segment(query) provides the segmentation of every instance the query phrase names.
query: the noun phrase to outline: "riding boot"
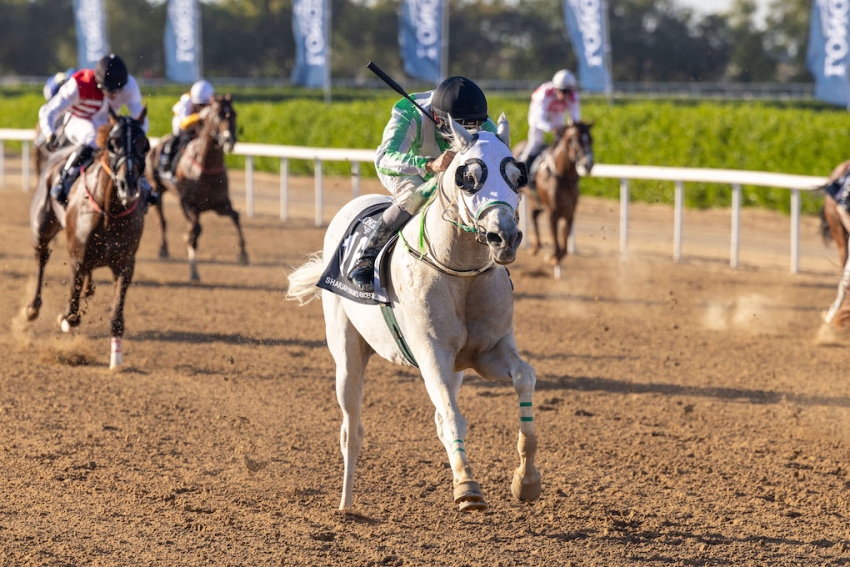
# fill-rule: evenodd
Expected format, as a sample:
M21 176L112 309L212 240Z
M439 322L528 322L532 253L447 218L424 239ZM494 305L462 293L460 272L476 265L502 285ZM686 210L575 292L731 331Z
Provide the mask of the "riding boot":
M156 205L160 204L161 198L160 194L152 188L147 179L144 176L139 179L142 201L148 205Z
M528 186L531 191L536 192L536 174L539 169L539 165L540 160L538 159L542 153L542 148L541 150L532 155L529 156L527 162L526 160L527 166Z
M382 217L373 230L360 257L348 273L348 278L359 288L363 291L369 292L373 291L373 285L374 263L379 253L391 238L406 222L410 217L409 213L400 216L395 222L387 223Z
M67 206L68 198L68 194L72 185L79 175L81 167L89 161L92 155L93 151L91 147L87 145L79 145L72 153L69 157L61 173L59 182L51 189L50 193L63 208Z
M161 175L169 179L173 179L172 167L178 147L178 138L173 136L167 140L160 155L159 171Z

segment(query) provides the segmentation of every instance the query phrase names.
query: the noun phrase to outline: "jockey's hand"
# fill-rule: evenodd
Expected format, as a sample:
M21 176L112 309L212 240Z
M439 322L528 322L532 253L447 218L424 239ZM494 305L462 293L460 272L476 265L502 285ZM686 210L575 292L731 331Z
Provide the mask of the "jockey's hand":
M45 143L45 147L49 152L53 152L57 150L59 145L59 141L55 133L51 133L47 138Z
M425 167L426 171L434 173L444 171L446 171L457 153L451 150L447 150L438 157L428 161Z

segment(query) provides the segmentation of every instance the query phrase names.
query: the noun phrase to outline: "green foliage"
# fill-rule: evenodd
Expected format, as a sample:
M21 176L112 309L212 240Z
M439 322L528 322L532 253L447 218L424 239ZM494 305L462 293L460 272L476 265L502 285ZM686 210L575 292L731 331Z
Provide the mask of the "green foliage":
M844 137L850 129L850 113L815 103L778 104L743 102L625 101L610 104L603 98L589 97L582 102L584 119L596 122L593 129L597 163L712 168L763 171L826 177L835 165L848 158L843 148ZM378 147L391 107L399 97L384 90L334 90L331 104L324 103L321 91L271 88L231 89L237 111L240 141L280 145L370 149ZM33 128L42 99L36 88L0 89L0 128ZM161 135L170 131L171 107L181 88L144 88L152 135ZM515 143L526 136L527 97L494 94L489 96L490 115L495 119L504 111L512 124L512 138ZM686 206L703 208L729 205L732 193L727 185L690 183L685 185ZM743 186L743 204L788 212L790 205L790 192L786 190ZM629 184L633 200L672 203L673 183L634 180ZM590 178L582 181L582 193L612 198L619 197L619 180ZM313 162L291 159L290 170L293 174L313 174ZM255 159L256 170L278 172L280 163L275 158ZM803 211L815 213L823 197L803 193ZM324 165L329 175L349 175L349 164L329 162ZM244 157L228 156L230 167L244 168ZM360 172L365 176L375 176L374 168L365 163ZM219 93L229 89L219 86Z

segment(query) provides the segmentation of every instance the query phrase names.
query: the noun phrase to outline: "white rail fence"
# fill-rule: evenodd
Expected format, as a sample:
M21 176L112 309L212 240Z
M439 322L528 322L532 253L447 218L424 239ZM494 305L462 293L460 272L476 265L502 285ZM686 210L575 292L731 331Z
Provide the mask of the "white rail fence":
M825 183L827 178L751 171L596 164L592 171L592 177L619 179L620 185L620 254L625 257L628 252L629 198L629 180L646 180L669 181L674 183L674 210L673 259L678 262L682 255L684 196L684 182L716 183L730 185L732 190L730 253L730 266L735 269L739 266L740 226L742 185L762 186L789 189L791 193L791 208L790 269L792 273L799 273L800 237L800 192L816 190ZM254 217L254 157L271 157L280 159L280 218L284 221L289 220L289 159L312 160L314 164L315 225L323 226L323 161L346 161L351 163L352 195L357 196L360 192L360 163L373 163L374 150L317 148L246 143L238 142L233 154L245 156L245 204L247 217ZM22 188L27 191L30 186L30 155L34 134L32 130L0 129L0 186L5 186L4 141L18 141L22 143ZM151 137L151 145L155 144L158 139ZM522 213L523 223L528 216Z

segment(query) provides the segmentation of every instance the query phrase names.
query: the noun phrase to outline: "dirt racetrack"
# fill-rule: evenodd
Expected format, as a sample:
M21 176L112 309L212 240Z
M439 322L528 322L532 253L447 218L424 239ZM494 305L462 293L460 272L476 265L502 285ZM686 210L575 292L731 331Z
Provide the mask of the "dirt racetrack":
M199 252L201 283L189 284L178 204L170 194L166 200L172 261L156 260L158 230L150 214L128 299L123 367L108 371L109 272L95 271L97 290L77 331L63 336L55 322L67 296L68 267L61 235L48 268L41 319L25 326L19 319L35 269L28 228L29 195L9 185L0 194L0 496L0 565L103 566L421 565L425 566L850 565L850 385L846 336L818 342L821 313L832 300L838 279L837 253L819 242L816 219L804 219L802 274L788 273L788 218L759 211L744 211L741 269L728 268L728 211L687 212L683 262L672 262L672 212L665 206L634 205L628 259L618 256L617 203L583 198L579 206L578 255L567 259L559 282L525 249L512 267L518 345L539 376L535 400L543 494L534 504L513 501L508 484L516 464L517 404L513 388L468 375L459 403L470 425L466 449L491 509L461 515L451 501L451 475L433 424L433 408L415 371L374 359L368 369L364 406L366 441L357 472L354 514L338 514L342 472L333 363L325 345L320 302L301 307L284 299L287 272L320 246L323 230L313 227L309 179L295 183L304 189L285 224L276 217L276 177L261 182L256 217L244 220L251 266L237 265L235 236L228 221L205 215ZM349 198L347 180L326 180L328 212Z

